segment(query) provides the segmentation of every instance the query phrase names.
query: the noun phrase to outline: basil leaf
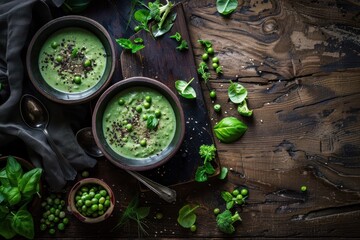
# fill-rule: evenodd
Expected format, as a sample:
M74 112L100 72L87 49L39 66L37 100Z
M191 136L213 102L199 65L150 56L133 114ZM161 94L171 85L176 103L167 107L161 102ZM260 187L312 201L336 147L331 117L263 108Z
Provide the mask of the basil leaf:
M40 179L42 173L42 169L38 168L35 168L25 173L19 183L19 188L22 194L27 197L31 196L38 191L38 187Z
M162 26L159 26L159 24L154 24L152 27L152 33L155 38L159 37L163 35L169 31L170 31L173 25L177 15L174 11L174 13L171 13L164 21Z
M13 217L13 219L11 223L12 228L14 229L16 233L29 239L33 239L34 237L34 225L32 215L26 210L19 210Z
M18 182L21 177L23 173L22 167L21 166L14 157L11 156L7 158L6 173L7 177L10 182L11 186L16 187L14 186L18 186Z
M225 118L224 118L218 123L214 126L214 132L216 136L221 142L226 143L230 143L235 141L241 137L246 131L247 130L247 126L242 122L236 118L234 117L227 117Z
M245 100L241 102L237 109L240 115L245 116L247 117L252 115L253 111L249 109L248 108L246 100Z
M185 228L190 228L196 221L196 214L193 212L199 207L198 205L192 208L190 205L184 205L179 211L179 215L177 220L180 225Z
M150 11L149 11L145 9L139 9L141 10L137 10L134 14L134 19L139 22L143 24L147 24L147 23L150 19L151 18L150 15Z
M170 38L172 38L179 42L182 40L182 37L180 33L178 32L175 33L175 34L169 37Z
M222 192L221 193L222 198L226 201L224 202L228 202L231 201L233 197L232 194L226 191L224 191Z
M222 166L221 171L218 178L222 180L226 178L228 173L228 168L227 167L223 167Z
M235 11L238 5L238 0L217 0L216 4L217 10L220 14L224 15L228 15L234 11Z
M188 49L188 42L187 44L186 40L182 40L180 44L181 45L179 45L175 48L180 51L183 51Z
M205 170L206 174L211 175L215 173L215 169L214 168L210 162L206 162L204 165Z
M150 115L147 120L147 128L151 130L156 129L159 123L159 121L154 115Z
M5 189L5 191L3 193L5 197L5 198L11 206L15 205L21 201L21 195L18 187L12 187Z
M0 182L2 186L6 187L10 186L10 182L8 178L6 173L6 169L4 167L4 169L0 171Z
M203 166L201 166L197 168L195 175L195 181L200 182L204 182L208 180L208 176L207 176L205 167Z
M4 220L3 218L0 222L0 235L4 237L5 239L9 239L13 238L16 234L16 233L13 229L11 225L12 219L13 221L13 216L12 214L8 214Z
M228 95L230 99L233 103L238 104L242 102L246 99L248 93L246 88L244 88L241 84L237 83L233 83L231 80L231 83L228 89Z
M177 80L175 83L175 87L180 95L185 98L190 99L195 99L196 97L196 93L194 89L190 86L191 82L195 79L193 78L188 82L181 80Z
M9 211L8 207L1 205L0 206L0 220L5 218L6 216L9 212Z

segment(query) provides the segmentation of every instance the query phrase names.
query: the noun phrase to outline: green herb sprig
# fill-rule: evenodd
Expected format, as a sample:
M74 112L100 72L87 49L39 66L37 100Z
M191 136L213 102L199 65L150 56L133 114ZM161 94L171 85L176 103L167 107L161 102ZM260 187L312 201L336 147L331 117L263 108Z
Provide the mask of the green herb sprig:
M145 47L143 44L138 44L134 41L133 43L130 39L124 38L118 38L120 39L116 39L116 42L123 48L131 51L133 54L137 52ZM136 38L136 41L139 42L139 39L141 38Z
M195 174L195 180L198 182L204 182L208 180L208 177L215 173L215 170L211 163L215 158L216 148L213 144L211 145L203 145L205 144L201 145L199 149L199 153L201 158L204 159L203 165L198 167Z

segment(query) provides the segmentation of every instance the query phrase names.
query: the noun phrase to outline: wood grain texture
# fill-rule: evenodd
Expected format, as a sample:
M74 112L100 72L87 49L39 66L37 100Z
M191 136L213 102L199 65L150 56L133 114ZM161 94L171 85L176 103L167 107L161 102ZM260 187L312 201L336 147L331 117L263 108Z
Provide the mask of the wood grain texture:
M214 102L205 97L208 112L212 126L224 116L236 116L248 125L248 130L240 140L232 144L216 143L220 162L231 170L226 181L213 180L207 183L176 186L179 200L174 204L167 204L149 192L141 194L141 205L152 207L147 221L149 238L271 238L282 237L286 239L321 238L327 239L360 238L360 32L360 3L354 0L239 0L239 7L230 17L222 17L216 12L215 0L189 0L183 1L189 35L197 65L201 60L203 49L197 42L198 38L211 40L225 72L220 78L212 71L211 87L217 90L217 98ZM114 168L106 159L99 159L97 167L91 170L91 176L103 178L113 187L118 201L113 216L103 223L90 226L79 222L71 217L71 224L65 232L52 236L38 231L35 239L61 238L68 239L102 239L137 238L139 229L133 223L115 232L111 231L130 199L139 189L136 181L124 172ZM126 27L130 10L130 1L107 0L98 2L84 13L102 23L114 38L131 36L133 32ZM236 225L236 234L228 236L218 231L213 211L215 207L226 208L220 196L221 191L243 186L251 191L245 207L237 208L243 221ZM229 80L238 81L249 90L249 107L255 111L253 117L243 118L237 113L236 106L229 102L227 94ZM193 233L177 224L178 211L185 203L200 204L197 214L197 231ZM223 109L220 115L212 111L214 103L220 103ZM119 60L114 82L122 79ZM157 212L164 213L164 218L160 220L154 219ZM203 95L208 97L208 89L202 84ZM306 185L308 190L305 194L300 191L301 185Z

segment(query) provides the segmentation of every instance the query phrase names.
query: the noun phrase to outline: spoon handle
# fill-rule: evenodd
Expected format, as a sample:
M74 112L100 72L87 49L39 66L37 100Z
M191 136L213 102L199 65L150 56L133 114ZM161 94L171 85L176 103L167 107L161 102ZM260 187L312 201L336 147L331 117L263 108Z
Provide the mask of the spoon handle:
M47 139L51 147L57 156L59 161L60 161L60 164L59 164L63 173L65 180L74 180L77 174L77 171L72 167L68 161L59 150L55 143L49 134L46 128L45 129L44 127L43 132Z
M175 202L176 200L176 191L153 181L146 177L136 172L130 171L131 170L127 170L125 171L134 177L146 186L164 200L170 203Z

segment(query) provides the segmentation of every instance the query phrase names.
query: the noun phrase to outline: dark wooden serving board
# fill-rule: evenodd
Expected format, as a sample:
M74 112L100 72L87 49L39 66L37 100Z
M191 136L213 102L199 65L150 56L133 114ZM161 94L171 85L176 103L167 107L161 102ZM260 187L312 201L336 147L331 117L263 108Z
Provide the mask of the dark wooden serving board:
M203 160L199 157L199 147L203 144L213 144L213 139L212 132L207 110L197 73L195 61L184 14L182 4L177 4L172 11L177 11L177 17L171 31L159 38L155 39L147 31L142 31L131 37L143 37L145 48L133 55L130 51L123 51L121 55L121 63L122 73L125 78L136 76L143 76L155 79L165 84L178 96L183 108L186 124L184 141L176 155L164 165L155 169L143 172L142 173L152 179L165 185L175 185L194 181L195 172L198 166L202 164ZM184 80L188 81L194 77L194 80L191 85L195 90L197 95L196 99L186 99L177 94L175 87L175 80ZM178 44L176 40L168 37L178 32L183 36L181 37L189 43L189 49L185 51L175 50ZM220 169L220 165L217 158L215 162L216 168L216 172L213 176L219 175Z

